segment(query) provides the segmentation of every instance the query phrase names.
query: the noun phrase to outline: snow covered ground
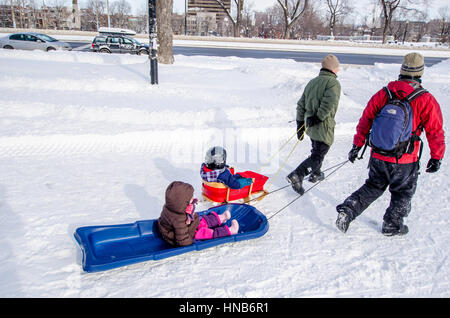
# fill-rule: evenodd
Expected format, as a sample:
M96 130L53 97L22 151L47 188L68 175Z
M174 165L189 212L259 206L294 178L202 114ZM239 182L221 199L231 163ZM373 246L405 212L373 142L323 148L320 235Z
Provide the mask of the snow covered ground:
M159 217L167 185L174 180L189 182L195 187L197 197L202 198L199 170L206 149L213 145L224 144L229 154L228 163L240 170L258 170L295 131L295 107L305 85L320 69L320 65L283 60L176 56L175 65L159 65L159 86L149 85L149 63L146 57L123 55L104 55L80 52L40 52L0 50L0 297L446 297L450 297L450 267L449 170L446 158L438 174L426 174L423 167L430 157L427 143L422 160L422 171L410 216L405 220L411 232L403 237L384 237L380 232L382 217L389 200L388 192L354 222L345 236L335 228L335 206L365 181L368 158L345 166L272 219L268 233L259 239L230 244L181 255L155 262L146 262L97 273L83 273L81 266L81 252L73 236L76 227L91 225L118 224ZM324 169L346 160L357 121L369 97L398 74L400 65L377 64L373 67L344 67L339 76L343 91L337 115L336 140L324 162ZM450 59L425 70L424 85L441 103L446 129L450 119ZM306 138L297 147L277 178L275 174L294 145L293 141L262 170L272 179L271 191L286 185L285 177L310 152L310 141ZM297 196L288 188L272 194L253 204L269 217ZM202 201L198 210L206 209L210 204Z

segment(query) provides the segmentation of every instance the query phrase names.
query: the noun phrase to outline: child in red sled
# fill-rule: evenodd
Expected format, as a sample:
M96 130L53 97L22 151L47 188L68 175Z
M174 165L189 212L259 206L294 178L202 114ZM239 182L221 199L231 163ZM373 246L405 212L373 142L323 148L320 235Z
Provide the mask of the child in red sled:
M232 220L232 224L229 228L225 223L229 220L231 216L229 210L219 215L213 212L200 216L195 212L195 207L196 199L193 198L194 188L190 184L178 181L174 181L168 187L166 191L166 201L158 221L159 230L164 240L174 246L185 246L193 244L194 240L204 240L222 237L237 234L239 227L237 220Z
M245 187L251 185L253 179L245 178L238 174L232 174L230 170L228 165L226 165L226 158L227 154L225 149L219 146L216 146L209 149L206 154L205 158L205 162L201 164L200 174L203 180L210 182L217 182L224 183L228 187L232 189L240 189Z

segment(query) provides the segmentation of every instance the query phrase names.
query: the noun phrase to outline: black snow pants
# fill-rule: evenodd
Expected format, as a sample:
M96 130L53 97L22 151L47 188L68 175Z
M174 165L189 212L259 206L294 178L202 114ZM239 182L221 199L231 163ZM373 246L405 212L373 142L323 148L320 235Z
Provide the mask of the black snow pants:
M373 158L370 158L369 165L369 175L363 186L353 193L341 204L336 207L337 210L344 210L349 216L352 221L358 216L374 201L381 196L388 187L391 194L390 204L385 213L383 219L386 222L400 227L403 223L403 218L408 216L411 209L411 200L416 190L419 171L419 166L418 162L407 164L400 164L392 163Z
M300 164L295 170L298 176L302 178L311 173L319 173L325 156L329 150L330 146L324 143L319 141L311 140L312 146L311 155Z

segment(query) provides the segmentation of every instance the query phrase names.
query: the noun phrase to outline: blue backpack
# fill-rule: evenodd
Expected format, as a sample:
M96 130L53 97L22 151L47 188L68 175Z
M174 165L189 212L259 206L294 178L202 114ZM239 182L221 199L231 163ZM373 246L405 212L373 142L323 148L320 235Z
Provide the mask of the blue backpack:
M407 153L411 154L414 150L414 142L421 139L417 135L417 131L421 129L421 125L413 132L413 111L410 104L412 100L418 97L427 91L421 87L417 88L409 95L402 99L397 97L395 93L390 91L387 87L383 87L388 97L388 102L379 111L375 117L371 129L368 140L368 144L373 151L382 155L399 159L403 154Z

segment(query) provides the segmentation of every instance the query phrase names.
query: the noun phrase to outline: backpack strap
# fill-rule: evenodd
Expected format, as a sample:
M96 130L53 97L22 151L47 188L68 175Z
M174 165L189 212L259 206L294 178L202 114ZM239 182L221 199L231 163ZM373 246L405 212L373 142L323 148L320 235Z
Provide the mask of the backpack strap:
M416 89L410 94L406 97L403 99L408 102L410 102L409 103L423 94L428 92L427 90L421 87L420 87Z
M369 145L369 140L370 132L369 134L366 138L365 145L364 143L363 149L359 157L358 158L359 160L363 159L363 156L366 150Z
M387 95L388 99L388 103L389 102L394 99L393 91L392 93L387 87L383 87L384 90Z
M417 141L421 142L420 143L420 148L418 154L418 164L420 170L420 161L422 156L424 144L422 140L418 135L417 133L418 131L422 131L424 127L423 127L422 123L419 123L418 127L412 132L412 136L410 142L410 146L412 146L412 151L414 148L414 143ZM427 90L421 87L418 87L410 94L404 99L409 103L423 94L428 92Z
M417 129L412 132L412 136L410 142L409 148L407 152L410 153L412 153L414 149L414 145L416 141L419 141L420 142L420 146L418 154L418 165L420 170L420 162L422 155L423 151L424 143L417 133L418 131L422 131L424 127L422 127L424 126L420 123L417 128Z
M419 87L414 90L414 91L404 98L401 100L404 100L408 102L410 102L423 94L428 92L427 90L421 87ZM396 94L388 89L387 87L383 87L384 90L387 95L388 99L388 103L389 102L394 99L397 98Z

